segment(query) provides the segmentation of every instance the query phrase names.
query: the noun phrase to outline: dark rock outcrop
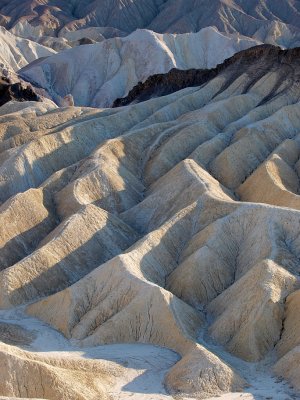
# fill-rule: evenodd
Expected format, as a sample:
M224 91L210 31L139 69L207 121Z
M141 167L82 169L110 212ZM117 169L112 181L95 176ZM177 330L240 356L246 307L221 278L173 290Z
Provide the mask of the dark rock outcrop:
M78 40L78 44L81 45L93 44L97 43L96 41L89 38L83 37L85 38L82 38Z
M263 76L270 71L275 70L279 70L282 79L293 84L300 84L300 48L296 48L287 50L283 50L279 47L271 45L259 45L239 52L222 63L215 68L206 70L198 69L183 70L173 69L165 74L159 74L151 76L144 82L139 82L129 93L126 97L115 100L113 107L118 107L140 102L145 101L151 98L167 95L182 89L189 87L201 86L220 74L226 74L226 86L229 86L240 74L246 73L252 78L251 85L254 84Z
M40 101L40 99L31 86L22 82L18 82L14 83L8 78L2 76L0 79L0 106L12 100L23 102L21 101Z

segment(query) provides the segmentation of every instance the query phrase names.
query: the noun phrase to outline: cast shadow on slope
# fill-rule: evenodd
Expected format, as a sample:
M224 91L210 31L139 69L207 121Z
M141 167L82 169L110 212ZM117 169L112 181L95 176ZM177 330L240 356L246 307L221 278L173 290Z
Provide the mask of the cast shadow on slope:
M2 288L1 299L2 306L16 305L50 295L64 289L69 285L77 281L104 262L124 251L138 238L137 234L114 216L100 209L97 215L97 208L91 205L82 209L75 215L63 222L46 237L38 248L30 255L2 272L4 284ZM86 226L90 227L90 232L87 232Z
M174 286L168 286L170 291L164 290L166 277L178 269L178 260L187 240L196 244L194 251L204 243L217 257L222 249L231 268L223 268L224 273L230 269L230 279L216 291L219 299L210 298L215 305L221 303L220 307L211 307L212 311L222 309L222 315L216 314L216 319L228 321L228 309L238 306L238 312L233 316L237 321L234 339L238 338L241 319L239 318L248 305L256 318L258 288L269 313L257 326L264 328L273 309L276 317L275 341L282 324L282 301L286 290L291 291L295 278L289 272L296 270L298 259L298 239L292 243L299 226L299 213L291 210L235 202L224 191L220 194L222 186L192 160L180 161L181 156L171 161L178 164L166 176L154 175L151 187L147 192L144 200L120 216L126 219L127 224L139 228L146 236L121 255L111 259L80 280L69 288L29 306L29 312L57 327L67 336L77 340L83 345L97 345L101 340L114 341L147 341L172 348L184 357L170 372L167 379L169 389L189 393L204 391L211 394L232 390L234 386L241 388L243 383L231 369L196 343L198 330L202 326L201 315L197 310L198 306L178 292L178 297L172 293ZM262 248L267 241L266 250L261 261L257 267L247 271L248 264L240 266L245 274L236 283L236 259L242 260L245 253L252 262L258 254L253 249ZM219 342L233 337L227 324L220 324L222 328ZM202 254L195 260L210 267L218 264ZM291 248L293 253L289 271L284 271L284 261ZM273 214L278 218L278 228L266 223ZM266 262L271 249L277 252L279 257ZM251 288L244 292L253 295L250 303L246 296L240 297L244 287ZM125 183L122 190L127 189L125 170L117 168ZM208 276L208 284L218 282L218 270L215 277ZM214 187L217 200L204 191ZM238 209L240 213L226 220L226 216ZM200 229L204 231L198 242L194 237ZM221 332L216 322L213 333L217 335ZM183 288L184 280L172 277ZM230 123L222 117L219 111L215 110L222 122ZM245 230L247 239L241 244L242 234ZM93 214L102 211L91 205ZM257 276L264 278L259 286L256 280ZM123 152L129 159L130 147ZM264 306L258 314L264 318ZM258 351L258 358L266 351L263 344L263 352ZM180 149L182 157L186 156L185 150ZM254 107L250 101L246 109ZM265 159L267 151L260 157ZM215 222L221 218L227 221ZM242 117L235 114L233 119ZM46 242L40 249L47 247ZM173 181L168 181L172 175Z
M203 391L211 394L228 390L240 389L244 381L225 363L196 344L197 328L201 319L198 312L182 302L174 296L162 289L165 284L165 278L177 265L178 255L185 242L181 238L190 238L197 226L199 207L191 205L185 212L179 212L166 227L150 233L121 255L114 258L99 267L91 274L65 290L71 293L74 289L79 294L83 283L89 293L82 293L72 306L69 300L63 301L65 311L64 326L57 320L58 326L51 316L51 323L64 333L67 337L75 339L88 345L105 344L119 342L145 342L168 347L181 354L183 358L169 373L166 382L171 391L183 391L191 393ZM199 383L196 377L200 369L207 378ZM32 312L40 306L38 302L29 307ZM173 338L169 336L170 326L174 326ZM62 291L53 296L64 296L66 292ZM52 296L45 300L49 305L52 300ZM194 370L188 369L188 364L194 365ZM112 332L109 326L116 324ZM47 321L47 310L44 316ZM70 305L72 310L66 311ZM125 325L121 327L121 320ZM220 370L220 376L216 373Z

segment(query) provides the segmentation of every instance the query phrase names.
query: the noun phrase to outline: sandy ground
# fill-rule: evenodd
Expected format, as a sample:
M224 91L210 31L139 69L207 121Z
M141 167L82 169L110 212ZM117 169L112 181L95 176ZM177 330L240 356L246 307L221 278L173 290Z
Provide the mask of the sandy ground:
M47 356L60 357L79 357L110 360L118 363L126 367L126 374L116 382L115 386L111 388L111 393L116 400L173 400L166 392L163 385L163 380L166 373L176 362L179 358L177 354L169 350L151 345L137 344L122 344L99 346L91 348L79 348L75 343L68 340L58 332L37 319L26 316L22 308L6 311L0 310L0 321L18 325L28 330L34 338L30 345L22 346L27 350L39 352L47 352ZM291 400L300 399L292 390L286 382L273 376L269 366L272 360L272 356L260 363L248 363L231 356L221 348L204 340L203 335L198 339L208 348L237 369L239 373L247 379L249 386L244 393L230 393L223 396L210 398L210 400Z

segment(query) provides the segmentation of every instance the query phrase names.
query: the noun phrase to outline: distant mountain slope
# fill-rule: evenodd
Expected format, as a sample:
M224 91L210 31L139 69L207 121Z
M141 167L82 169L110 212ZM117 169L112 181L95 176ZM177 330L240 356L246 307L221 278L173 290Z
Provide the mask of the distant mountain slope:
M112 27L124 32L130 33L138 28L147 28L159 32L181 33L190 32L195 32L207 26L216 26L220 31L229 32L236 32L248 36L254 36L256 32L267 31L272 28L271 24L275 21L282 23L282 31L286 25L300 29L300 0L294 0L166 0L72 0L22 0L0 0L0 24L10 29L16 26L20 28L25 21L29 22L31 26L36 27L31 31L38 35L60 35L67 30L75 30L88 27Z
M57 34L64 27L71 30L92 26L110 26L124 31L128 33L133 31L137 28L143 28L149 25L156 17L160 12L160 7L164 5L165 0L83 0L77 0L73 1L65 0L25 0L21 2L18 0L6 1L8 0L0 0L0 11L2 15L2 19L1 24L11 28L19 22L26 20L33 26L39 26L42 32L48 35Z
M269 22L278 21L300 28L300 1L296 0L191 0L172 0L166 2L161 11L148 27L152 30L174 32L196 31L206 26L216 26L220 31L231 32L236 32L248 36L253 36L260 29L268 27Z
M75 106L110 107L117 98L125 96L140 81L145 81L150 75L167 72L173 68L185 69L194 68L209 68L214 67L238 51L254 46L261 42L235 35L221 34L216 28L208 27L197 33L180 35L164 34L164 35L145 30L139 30L124 38L114 38L94 45L77 47L40 61L35 62L20 71L22 77L46 89L56 102L60 104L60 99L69 94L73 94Z
M16 71L25 66L29 63L39 58L44 58L57 53L53 50L38 44L32 41L18 37L9 32L4 28L0 26L0 69L10 71Z

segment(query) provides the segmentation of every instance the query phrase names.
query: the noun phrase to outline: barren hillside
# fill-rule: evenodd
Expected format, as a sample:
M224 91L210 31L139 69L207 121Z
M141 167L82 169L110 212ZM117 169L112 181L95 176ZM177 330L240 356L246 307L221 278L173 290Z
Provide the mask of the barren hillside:
M300 326L296 320L299 307L300 207L299 194L300 122L299 49L283 51L271 46L260 46L238 54L197 85L143 102L116 109L99 109L72 107L59 108L41 103L24 103L17 110L15 104L7 103L0 119L0 202L1 239L0 306L12 314L21 308L30 316L44 321L82 349L117 343L145 343L167 348L177 353L180 358L165 376L165 386L170 394L204 398L246 390L250 378L232 359L255 363L270 360L263 372L284 377L299 391ZM42 386L50 380L57 382L51 398L82 399L106 398L110 367L116 375L121 372L109 365L77 363L50 359L3 345L1 352L5 363L8 358L16 376L8 371L0 375L0 395L47 398L50 387ZM28 385L33 379L34 375L34 394ZM90 368L99 372L90 377Z

